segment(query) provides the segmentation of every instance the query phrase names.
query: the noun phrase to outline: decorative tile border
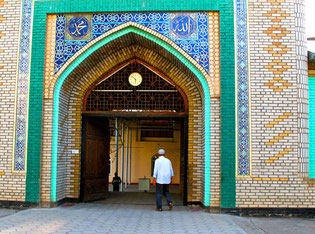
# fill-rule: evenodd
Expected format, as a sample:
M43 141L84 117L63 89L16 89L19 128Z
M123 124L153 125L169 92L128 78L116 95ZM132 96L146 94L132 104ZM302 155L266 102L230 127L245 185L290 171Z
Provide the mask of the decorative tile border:
M237 79L238 93L237 97L238 109L237 115L238 131L237 139L238 170L237 174L241 176L250 175L250 150L249 97L248 57L247 28L247 4L246 0L237 0L236 5L236 12L237 56ZM27 139L26 135L27 123L27 108L29 67L30 53L30 36L32 17L32 0L25 0L23 3L21 31L20 53L18 79L16 99L16 116L14 162L13 171L25 171L26 167L25 154L26 156L26 145ZM187 40L182 40L182 42L178 41L177 42L183 49L187 49L186 46L190 47L189 42L187 45ZM209 68L208 61L202 60L200 63L208 70ZM207 47L203 52L203 60L209 53ZM102 34L96 34L101 30L96 26L94 38ZM81 45L73 47L77 50L86 44L80 41ZM96 19L94 14L93 19L97 23L99 19ZM73 41L68 41L70 46ZM194 59L199 55L193 55ZM60 66L56 65L56 71ZM155 27L157 26L152 24L151 27ZM58 50L56 47L56 53ZM56 62L58 59L56 56Z
M57 22L56 43L55 64L55 73L57 73L60 69L75 53L92 40L102 35L108 31L124 23L131 21L149 28L171 39L195 60L209 73L209 70L208 16L207 13L165 13L122 13L100 14L63 15L57 15ZM91 39L88 39L89 34L91 34Z
M221 89L220 73L221 69L220 58L220 18L219 20L220 15L219 12L209 12L208 15L208 21L209 43L209 78L208 82L210 89L211 97L214 98L218 98L220 97Z
M248 29L247 4L247 0L236 0L236 4L235 8L236 14L236 77L237 92L236 94L237 102L237 114L236 112L237 120L237 157L236 155L237 163L237 176L251 176L251 153L250 126L250 81L249 64L248 41Z
M234 109L235 97L233 93L235 89L235 58L233 49L234 47L234 24L233 11L234 7L233 0L203 1L198 1L188 0L183 4L171 5L168 0L158 0L147 6L146 10L154 12L164 12L168 11L177 12L187 12L192 11L196 12L211 11L216 11L220 13L220 37L221 49L220 60L222 65L221 70L221 74L224 78L221 85L222 91L221 99L222 101L221 107L222 114L222 128L223 134L221 149L221 156L229 161L221 168L225 168L223 176L222 189L226 192L221 195L221 205L224 207L235 207L235 183L234 179L235 171L235 136L235 113ZM28 143L33 147L28 149L28 165L26 197L26 201L38 201L39 194L38 185L38 179L40 175L38 164L40 157L41 145L37 143L42 134L42 94L43 79L39 79L44 69L45 39L43 35L46 29L46 20L47 14L60 14L64 12L125 12L136 12L140 11L138 1L133 0L123 1L119 4L112 4L108 1L103 0L97 1L88 1L83 6L80 0L43 0L41 1L35 1L34 17L37 21L34 25L33 39L36 43L32 52L31 82L30 91L29 118L37 120L29 123L29 128Z
M27 133L28 111L28 97L29 77L30 61L31 39L32 18L33 4L33 0L23 0L22 5L22 16L20 32L20 38L19 57L18 70L16 92L16 102L15 125L14 150L13 171L21 172L26 170Z

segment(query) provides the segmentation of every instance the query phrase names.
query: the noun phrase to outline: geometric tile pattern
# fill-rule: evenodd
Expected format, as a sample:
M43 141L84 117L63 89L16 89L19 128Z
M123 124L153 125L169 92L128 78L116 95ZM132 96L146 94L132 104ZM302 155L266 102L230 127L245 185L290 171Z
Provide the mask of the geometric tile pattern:
M287 88L287 87L293 85L287 81L283 77L283 72L287 71L287 70L293 68L285 62L281 61L281 57L289 51L291 51L291 48L287 48L287 46L282 43L281 39L291 32L285 28L280 25L275 24L263 32L269 36L273 42L267 47L263 49L276 58L271 62L264 67L266 68L275 75L274 78L267 83L264 84L276 92L280 92ZM284 9L276 7L263 15L275 23L281 23L282 20L289 16ZM274 2L273 5L276 5L280 3Z
M270 146L274 145L279 142L283 140L291 134L294 132L291 130L284 130L283 132L278 134L268 141L266 142L265 143L266 146ZM274 160L278 160L288 154L288 153L293 151L293 149L289 147L287 147L280 151L276 154L269 157L269 159L265 160L265 163L272 163L276 161ZM284 113L284 115L282 115L275 119L271 121L267 124L264 126L267 128L272 128L274 127L285 120L289 118L289 116L293 116L293 114L291 113Z
M238 161L237 170L237 176L247 176L251 174L251 167L250 163L251 161L250 146L250 111L249 104L250 100L249 95L249 66L248 62L249 60L248 51L247 14L247 0L236 0L236 49L237 82L237 163Z
M285 44L284 38L291 33L284 25L286 25L281 22L287 20L285 19L291 15L286 12L286 9L280 6L280 2L283 2L283 0L278 1L270 0L267 1L274 7L262 15L275 24L271 26L262 32L267 35L272 43L263 48L270 56L275 58L263 67L273 74L273 79L264 84L268 88L273 90L273 92L278 93L285 92L288 87L292 86L292 84L284 78L286 72L293 67L283 60L283 56L293 49L287 47L289 46ZM268 140L264 143L268 147L279 144L277 143L285 142L288 137L294 132L286 129L281 126L277 126L282 130L278 133L272 138ZM288 145L276 152L263 162L268 163L274 163L294 150ZM290 112L286 112L281 115L273 119L266 124L265 123L265 128L274 128L294 114Z
M74 15L71 20L68 15L57 15L57 22L56 43L55 64L55 73L57 73L60 69L75 53L92 40L100 36L106 32L124 23L131 21L139 24L158 32L174 41L179 46L189 54L193 58L209 73L209 53L208 30L208 18L207 13L117 13L105 14L94 14ZM91 33L91 39L85 37ZM69 24L69 22L76 22L76 24ZM72 35L77 35L75 36L81 39L79 40ZM88 21L90 17L92 21Z
M250 65L251 81L250 85L251 89L252 161L252 176L247 178L237 178L236 207L261 207L268 208L272 207L291 208L314 207L314 189L314 182L302 177L298 170L299 164L298 159L302 153L298 149L299 144L302 140L297 132L299 128L307 125L299 125L299 119L308 112L307 106L300 109L298 97L303 91L299 88L299 69L295 65L299 63L307 69L306 64L297 56L297 52L305 54L299 43L305 39L296 31L305 32L303 16L304 0L264 0L254 1L250 0L248 4L249 19ZM274 83L276 89L265 84L275 79L275 77L292 84L282 88L282 83ZM278 45L280 47L269 50L270 46ZM280 56L276 56L276 50L280 51ZM283 67L288 65L293 67L291 69ZM291 51L283 50L290 47ZM274 31L277 27L280 31ZM307 136L303 136L307 142ZM292 33L286 34L287 30ZM273 40L273 36L278 37ZM281 90L276 90L279 86Z
M31 35L32 15L32 10L33 0L23 0L22 9L22 20L20 30L20 44L19 53L18 74L17 81L16 104L15 126L14 159L14 171L26 171L26 154L27 132L28 101L29 70L30 56Z

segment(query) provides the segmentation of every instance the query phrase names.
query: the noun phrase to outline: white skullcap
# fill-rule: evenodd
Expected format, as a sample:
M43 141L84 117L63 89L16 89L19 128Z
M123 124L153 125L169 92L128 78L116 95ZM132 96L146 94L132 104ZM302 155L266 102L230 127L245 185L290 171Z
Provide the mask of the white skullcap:
M159 149L158 152L159 155L164 155L165 154L165 150L163 149Z

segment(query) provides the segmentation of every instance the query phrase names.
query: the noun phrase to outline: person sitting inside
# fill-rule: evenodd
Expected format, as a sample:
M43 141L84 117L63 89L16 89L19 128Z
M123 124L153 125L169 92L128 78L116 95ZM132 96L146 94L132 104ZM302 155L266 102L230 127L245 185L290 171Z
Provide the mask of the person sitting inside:
M113 191L119 191L119 186L121 182L121 179L118 175L116 171L115 173L115 177L113 177L112 181L113 187Z

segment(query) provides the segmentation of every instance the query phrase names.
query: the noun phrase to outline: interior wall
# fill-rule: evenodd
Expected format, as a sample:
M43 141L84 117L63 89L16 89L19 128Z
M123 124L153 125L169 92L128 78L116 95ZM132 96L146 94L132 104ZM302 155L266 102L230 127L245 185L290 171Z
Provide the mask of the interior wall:
M173 184L180 184L180 147L181 133L178 129L174 131L174 140L169 142L149 141L141 141L139 134L139 130L135 129L134 125L130 132L132 134L131 153L131 183L138 183L138 179L146 177L151 179L151 183L153 182L153 178L151 172L151 157L158 153L156 152L161 148L165 149L166 153L165 156L171 160L174 173ZM109 182L111 182L115 172L115 153L116 155L115 146L115 136L111 136L111 147L110 151L111 163L111 173L109 178ZM119 142L118 159L119 163L118 172L119 177L121 174L121 142L119 137ZM126 128L125 130L125 141L124 150L126 154ZM125 158L125 166L126 164L126 155ZM121 132L121 128L119 128L119 132Z

